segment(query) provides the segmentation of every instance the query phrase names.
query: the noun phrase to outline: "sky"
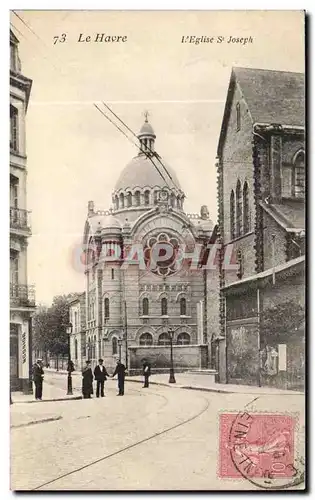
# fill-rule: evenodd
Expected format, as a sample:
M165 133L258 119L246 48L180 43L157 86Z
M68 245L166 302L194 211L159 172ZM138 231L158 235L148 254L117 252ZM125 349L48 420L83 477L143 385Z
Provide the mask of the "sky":
M20 18L11 13L12 28L20 41L19 48L23 74L33 80L26 124L28 183L28 208L31 212L32 232L28 249L28 284L35 284L37 302L50 304L54 295L85 290L84 275L74 265L73 253L82 240L88 201L93 200L97 208L108 209L111 205L111 193L122 170L138 150L96 110L92 103L105 101L134 132L138 132L144 120L143 113L148 109L150 121L156 133L156 149L165 161L173 167L186 195L185 212L199 212L202 204L208 205L211 219L216 223L217 215L215 159L227 90L232 66L304 72L304 13L297 11L174 11L165 12L99 11L16 11ZM182 43L182 36L224 37L224 43ZM93 42L97 33L115 36L128 36L125 43ZM252 37L253 42L245 45L226 42L231 37ZM66 41L54 43L54 36L61 38L64 32ZM91 36L91 42L78 42L80 37Z

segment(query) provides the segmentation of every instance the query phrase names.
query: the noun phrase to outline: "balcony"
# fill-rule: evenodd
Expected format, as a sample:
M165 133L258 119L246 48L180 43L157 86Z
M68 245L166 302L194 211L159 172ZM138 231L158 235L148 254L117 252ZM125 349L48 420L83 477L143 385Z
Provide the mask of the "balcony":
M31 231L30 223L29 218L29 211L22 209L11 207L10 208L10 228L26 231L30 233Z
M10 283L10 307L35 307L35 287L32 285L28 285L14 284Z

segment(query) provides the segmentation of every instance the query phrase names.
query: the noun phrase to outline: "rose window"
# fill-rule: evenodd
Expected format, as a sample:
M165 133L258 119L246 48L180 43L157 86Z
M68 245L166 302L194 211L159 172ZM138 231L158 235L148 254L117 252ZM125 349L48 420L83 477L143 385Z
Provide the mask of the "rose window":
M144 256L146 267L154 273L160 276L168 276L175 273L180 270L182 266L181 262L178 258L180 243L177 238L166 233L162 232L155 236L151 236L147 240L144 251Z

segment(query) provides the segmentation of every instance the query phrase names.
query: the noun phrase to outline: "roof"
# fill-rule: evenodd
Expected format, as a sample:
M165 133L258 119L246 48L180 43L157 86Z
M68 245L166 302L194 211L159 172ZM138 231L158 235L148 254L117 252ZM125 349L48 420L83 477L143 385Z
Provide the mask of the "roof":
M165 187L168 185L173 188L174 184L170 178L170 175L179 190L181 189L177 176L173 169L166 164L164 160L162 160L160 156L155 153L155 154L149 157L144 154L140 154L132 159L123 170L118 179L115 185L114 191L132 189L136 187L143 188L147 187L151 188L158 187ZM158 158L161 160L165 168L165 170L158 160Z
M269 124L274 123L285 125L298 126L304 126L305 120L305 78L303 73L247 68L241 68L235 67L233 71L240 86L254 122L265 123Z
M222 123L218 147L218 157L220 155L224 140L236 83L238 84L241 90L248 107L251 118L253 123L272 124L280 124L284 126L301 127L305 127L305 77L304 73L299 73L283 71L237 67L233 67L231 73Z
M80 292L82 293L77 292L74 297L68 300L68 304L70 305L75 303L80 302L80 300L84 295L85 297L85 292Z
M11 28L10 31L10 42L15 43L13 44L18 44L19 42L19 40L12 30Z
M138 137L140 137L144 135L149 135L154 137L155 138L156 136L152 126L151 125L151 124L146 121L145 121L140 130Z
M301 256L284 263L274 267L275 268L270 268L264 271L242 279L225 286L222 290L228 290L235 289L242 285L247 285L247 286L251 283L256 282L265 278L270 278L275 272L275 275L280 274L286 271L290 270L299 272L304 269L305 259L305 255Z
M260 204L267 213L281 226L288 232L294 232L294 230L305 230L305 204L301 201L293 201L287 200L279 204L268 204L264 202L260 202Z

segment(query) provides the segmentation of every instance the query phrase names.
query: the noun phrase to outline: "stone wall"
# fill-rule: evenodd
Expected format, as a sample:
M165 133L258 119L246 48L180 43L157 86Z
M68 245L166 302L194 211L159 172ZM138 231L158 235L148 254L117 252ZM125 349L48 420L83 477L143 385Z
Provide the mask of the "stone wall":
M145 359L150 362L153 374L155 372L169 371L170 363L170 346L129 346L130 369L132 374L141 372L142 368L142 360ZM190 369L196 369L207 368L208 358L208 346L186 345L179 346L174 344L173 349L173 358L175 370L184 371Z

